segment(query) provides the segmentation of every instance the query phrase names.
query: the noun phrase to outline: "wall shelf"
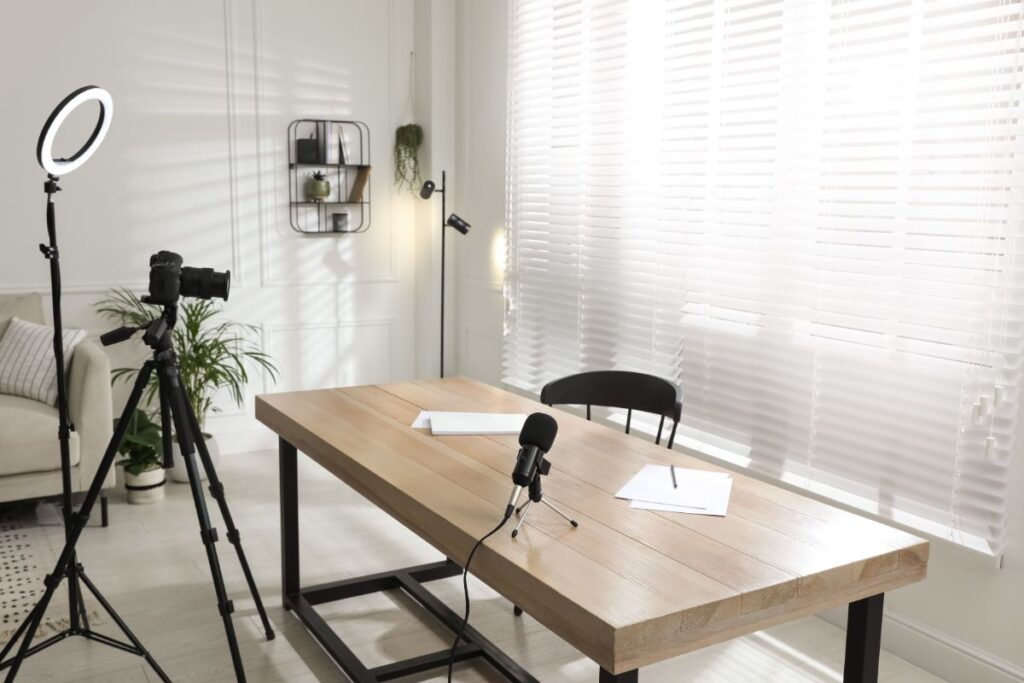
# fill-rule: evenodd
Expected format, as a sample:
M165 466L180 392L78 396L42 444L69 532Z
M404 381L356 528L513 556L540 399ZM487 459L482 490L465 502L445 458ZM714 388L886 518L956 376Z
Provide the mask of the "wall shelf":
M362 233L370 228L372 199L370 171L370 135L368 126L360 121L316 119L299 119L291 122L288 128L289 215L291 228L299 233L311 235L337 235ZM309 199L306 192L309 176L318 169L323 170L331 184L331 195L322 201ZM315 140L315 160L298 160L298 144L300 140ZM347 213L347 229L333 230L334 214ZM331 207L348 207L348 211L334 211Z

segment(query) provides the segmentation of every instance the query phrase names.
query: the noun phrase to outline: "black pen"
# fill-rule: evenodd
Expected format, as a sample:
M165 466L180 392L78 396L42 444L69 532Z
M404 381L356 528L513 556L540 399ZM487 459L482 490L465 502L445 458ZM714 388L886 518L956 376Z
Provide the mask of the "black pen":
M670 465L670 471L672 479L673 487L677 489L679 487L678 486L674 469L674 465Z

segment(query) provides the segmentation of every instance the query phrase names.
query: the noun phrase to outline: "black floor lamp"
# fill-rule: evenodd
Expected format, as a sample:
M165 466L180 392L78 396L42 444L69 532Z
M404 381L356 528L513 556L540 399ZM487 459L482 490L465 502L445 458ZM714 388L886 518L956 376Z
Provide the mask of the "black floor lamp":
M106 90L95 86L86 86L74 91L58 104L45 123L38 139L37 160L47 174L43 189L47 196L46 213L48 244L40 244L39 249L49 262L54 333L53 345L56 367L57 399L59 425L58 430L62 480L62 500L66 542L70 543L73 525L84 525L86 520L77 513L73 513L70 452L70 435L74 428L70 418L67 394L62 321L60 260L57 243L54 195L61 190L58 184L60 177L77 169L89 159L101 144L110 126L112 111L112 98ZM44 579L48 588L66 578L69 598L69 624L67 628L35 645L31 644L36 631L46 608L45 601L39 602L0 652L0 669L11 668L5 680L9 683L14 681L25 659L69 637L78 636L143 657L151 666L162 681L170 680L85 573L74 552L69 557L63 576L49 575ZM94 128L83 146L70 157L57 159L53 155L54 141L60 128L75 109L93 100L99 104L99 114ZM94 631L90 627L82 593L83 587L88 589L130 641L126 643ZM21 644L16 654L9 659L5 659L20 640Z
M444 378L444 347L445 325L445 272L446 250L446 227L454 228L463 235L467 234L471 225L454 213L446 216L446 171L442 171L442 180L441 187L437 188L435 183L431 180L425 181L420 192L420 198L429 199L435 191L442 195L441 226L442 242L441 251L441 289L440 312L440 377Z

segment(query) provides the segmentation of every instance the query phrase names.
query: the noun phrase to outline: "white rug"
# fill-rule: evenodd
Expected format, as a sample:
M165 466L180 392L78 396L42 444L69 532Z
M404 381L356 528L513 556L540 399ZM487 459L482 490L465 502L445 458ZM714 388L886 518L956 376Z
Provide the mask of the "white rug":
M45 590L43 579L53 568L62 545L62 538L58 535L54 536L57 547L53 547L45 530L46 525L40 523L32 508L15 507L0 511L0 644L5 643L28 615ZM62 583L54 594L34 641L56 633L69 626L67 583ZM99 616L94 609L89 609L88 616L92 625ZM91 606L88 594L86 594L86 604Z

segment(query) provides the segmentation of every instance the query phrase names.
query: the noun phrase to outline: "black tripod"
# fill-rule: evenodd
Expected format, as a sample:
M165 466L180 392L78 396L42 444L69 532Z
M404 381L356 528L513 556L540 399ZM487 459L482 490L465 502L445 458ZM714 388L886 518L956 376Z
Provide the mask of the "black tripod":
M66 543L71 544L74 520L73 509L70 452L70 434L75 429L70 420L64 365L64 353L62 319L60 259L57 243L54 195L61 190L56 176L48 174L43 188L47 196L46 213L48 244L39 244L39 250L49 262L54 333L53 346L56 365L57 402L59 423L58 432L62 478L62 501ZM72 547L64 564L63 577L67 579L69 603L69 628L26 650L25 654L11 660L4 659L35 616L38 605L16 632L0 653L0 669L15 666L6 680L12 681L19 665L19 659L29 656L71 636L81 636L142 655L149 656L136 642L133 647L114 641L92 631L89 624L81 586L85 585L107 611L111 611L105 600L85 574ZM47 583L59 583L59 579L46 578ZM113 618L121 625L116 614L111 613Z
M165 460L169 453L172 420L185 465L213 580L219 611L223 620L237 681L245 682L245 674L231 617L233 606L227 595L215 546L218 536L211 524L195 458L196 446L209 482L209 490L217 502L228 530L227 538L234 546L268 639L274 639L274 634L247 561L224 494L224 487L217 475L196 417L180 378L178 365L172 342L172 330L177 320L177 304L164 305L162 315L146 325L143 340L153 351L153 358L145 363L139 373L113 435L79 511L70 516L66 542L53 571L45 580L46 589L41 599L0 653L1 662L20 638L21 646L13 658L0 664L0 668L11 667L5 682L13 683L25 658L71 635L80 635L104 644L142 656L162 680L169 683L169 679L150 654L87 577L75 557L75 548L143 394L155 370L158 378ZM81 597L72 590L72 628L32 647L32 640L56 588L64 578L78 578L92 593L129 640L130 644L94 632L86 625L82 628L74 618L81 605ZM126 327L104 334L101 341L108 346L126 340L140 328Z
M516 514L521 516L511 535L514 539L518 534L520 529L525 522L528 514L534 503L542 503L548 507L568 522L574 527L579 527L578 522L553 504L543 497L541 476L549 474L550 464L549 460L544 460L533 479L529 485L529 500L522 506L516 509Z

